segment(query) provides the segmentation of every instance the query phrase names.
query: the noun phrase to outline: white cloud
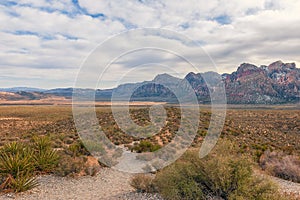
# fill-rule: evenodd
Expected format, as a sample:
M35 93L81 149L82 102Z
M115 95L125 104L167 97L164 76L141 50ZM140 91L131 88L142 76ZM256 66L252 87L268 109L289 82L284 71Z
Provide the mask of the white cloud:
M70 86L79 67L84 59L98 44L114 34L136 27L148 27L165 28L179 32L203 44L205 49L209 52L219 68L218 72L229 72L235 70L238 65L243 62L250 62L258 65L267 64L280 59L287 62L295 62L300 64L300 57L298 51L300 43L300 2L296 0L260 0L246 1L234 0L230 1L224 0L214 0L210 1L198 0L181 1L175 0L112 1L108 0L95 1L91 0L78 0L78 6L70 0L49 1L45 0L19 0L14 4L7 1L0 3L0 72L7 82L0 82L0 87L7 86L15 79L18 84L22 85L21 77L24 77L24 83L30 84L30 78L34 74L38 76L43 72L49 75L40 80L40 86L47 87L56 86L58 82L64 86ZM118 44L107 47L107 52L115 53L118 49ZM198 56L188 47L185 51L192 57ZM199 65L210 67L210 63L205 63L199 58ZM145 79L152 79L154 74L145 75ZM119 65L117 70L126 69L126 66ZM161 40L152 40L151 44L153 45ZM132 65L140 59L132 59ZM37 84L37 79L33 79L32 84ZM175 48L171 41L169 48Z

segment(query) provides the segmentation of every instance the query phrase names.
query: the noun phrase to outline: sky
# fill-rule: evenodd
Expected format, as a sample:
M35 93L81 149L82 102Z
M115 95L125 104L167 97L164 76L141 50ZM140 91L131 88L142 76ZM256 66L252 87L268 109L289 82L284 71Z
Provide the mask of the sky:
M44 88L69 87L74 86L79 71L93 52L97 51L103 42L110 41L105 45L105 50L99 51L92 62L97 63L112 56L119 56L118 60L106 71L107 66L101 65L97 71L100 81L97 87L104 88L113 87L120 83L154 79L156 74L173 72L181 77L190 71L194 71L170 52L183 51L179 54L193 59L195 65L209 71L215 71L222 73L235 71L240 64L245 62L257 65L267 65L278 60L285 62L295 62L299 67L300 63L300 0L294 0L189 0L79 0L0 0L0 88L22 86ZM160 32L154 36L146 36L142 34L125 37L115 41L109 39L140 28L159 28L173 32L183 37L168 37ZM162 45L169 50L162 53L152 50L144 50L140 52L134 52L125 56L120 56L120 51L125 45L127 50L136 45L148 46ZM198 50L184 42L184 36L195 42L208 53L213 62L209 61L198 54ZM92 82L88 82L89 76L85 73L87 81L85 87L95 87Z

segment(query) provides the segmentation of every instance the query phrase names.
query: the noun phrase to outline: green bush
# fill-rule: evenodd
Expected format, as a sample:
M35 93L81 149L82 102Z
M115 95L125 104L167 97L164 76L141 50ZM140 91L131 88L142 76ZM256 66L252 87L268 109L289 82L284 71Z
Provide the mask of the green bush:
M22 143L16 142L12 142L7 144L6 144L2 147L1 152L4 153L8 153L12 155L16 155L15 154L24 152L25 154L28 150L28 148Z
M197 200L201 199L205 199L205 196L202 190L197 181L197 172L196 168L192 164L184 162L176 162L159 172L156 176L154 183L158 189L159 193L166 199L179 200L186 200L193 199Z
M37 183L34 174L34 168L35 168L33 160L32 151L29 147L21 143L13 142L14 143L7 144L1 148L0 153L0 174L2 181L1 185L1 189L6 190L17 192L22 192L37 186Z
M48 137L37 137L39 138L34 138L34 142L32 146L32 148L34 152L33 156L36 169L39 171L48 173L49 172L53 172L59 161L59 156L56 151L52 149L51 144L51 143Z
M10 143L3 146L0 151L0 168L1 188L5 190L17 192L22 192L30 189L37 186L37 182L35 177L36 173L45 173L52 172L58 164L59 158L58 154L51 147L51 143L48 137L35 137L31 144L27 143L15 142Z
M252 172L251 163L244 157L237 155L235 147L229 142L225 141L217 146L211 154L203 159L199 159L199 155L197 151L188 151L182 158L171 165L165 168L157 174L154 182L162 196L166 199L170 199L174 200L179 199L206 199L210 198L233 199L231 200L240 199L254 200L258 199L263 200L282 199L278 193L276 186L266 180L255 177Z
M26 173L23 173L21 172L15 177L10 176L7 180L9 180L8 185L7 183L7 188L9 188L13 190L15 192L23 192L31 189L39 185L35 177L34 178L30 172Z

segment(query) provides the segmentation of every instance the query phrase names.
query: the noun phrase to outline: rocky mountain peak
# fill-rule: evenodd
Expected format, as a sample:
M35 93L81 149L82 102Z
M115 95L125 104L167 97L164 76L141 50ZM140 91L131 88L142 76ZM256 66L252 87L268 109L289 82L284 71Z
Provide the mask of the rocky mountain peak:
M153 80L153 82L159 82L165 80L167 80L175 78L175 77L172 76L166 73L162 73L164 74L158 74Z
M185 79L194 78L198 75L193 72L189 72L185 77Z
M237 70L237 73L243 73L249 71L255 71L259 68L258 67L252 64L246 63L244 63L240 65Z
M273 63L272 63L268 66L268 70L271 71L280 69L282 67L283 63L280 59L279 61L277 61Z
M287 70L291 70L296 69L296 67L295 63L284 63L280 60L278 61L277 61L271 64L267 67L268 71L273 72L271 71L275 71L278 70L276 71Z
M177 84L181 79L174 77L166 73L162 73L164 74L160 74L155 77L152 82L156 83L157 84L164 84L168 85Z
M270 64L269 67L281 67L281 65L285 64L280 60L279 60L277 61L276 61Z
M185 77L185 81L186 80L190 82L196 82L194 81L199 82L203 82L203 78L200 73L197 74L193 72L188 73Z

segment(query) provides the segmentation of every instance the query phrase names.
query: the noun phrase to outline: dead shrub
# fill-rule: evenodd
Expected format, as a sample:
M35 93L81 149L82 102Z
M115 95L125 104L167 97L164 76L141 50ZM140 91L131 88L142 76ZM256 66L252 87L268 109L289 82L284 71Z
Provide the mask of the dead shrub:
M282 152L275 152L277 151L270 152L269 150L264 152L260 159L260 165L262 169L266 171L271 175L287 180L295 182L300 183L300 158L294 155L287 155Z

